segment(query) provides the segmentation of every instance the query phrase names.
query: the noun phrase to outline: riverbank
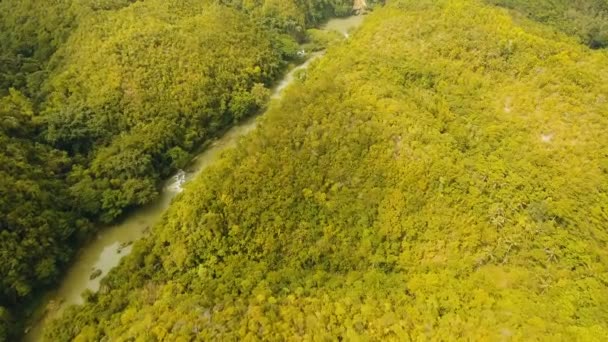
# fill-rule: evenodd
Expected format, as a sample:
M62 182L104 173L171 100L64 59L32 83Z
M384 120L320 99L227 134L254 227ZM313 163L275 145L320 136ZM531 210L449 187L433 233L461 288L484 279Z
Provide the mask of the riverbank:
M130 253L132 243L143 237L149 228L155 225L176 196L181 192L185 184L214 162L224 150L234 147L240 138L255 129L258 117L265 113L260 113L224 131L222 136L211 142L202 150L193 157L189 165L165 182L159 195L152 203L132 211L119 223L103 228L91 242L81 249L57 289L48 293L44 296L38 309L30 319L30 325L24 338L25 341L40 341L45 324L59 316L67 306L83 304L82 294L87 291L94 292L98 291L103 277L113 268L117 266L122 258ZM296 75L309 67L312 62L323 56L323 52L311 53L303 63L287 72L274 88L271 96L272 100L280 100L284 90L297 79ZM350 31L360 25L364 21L362 16L332 19L322 26L322 30L337 31L347 37ZM91 277L94 272L97 277Z

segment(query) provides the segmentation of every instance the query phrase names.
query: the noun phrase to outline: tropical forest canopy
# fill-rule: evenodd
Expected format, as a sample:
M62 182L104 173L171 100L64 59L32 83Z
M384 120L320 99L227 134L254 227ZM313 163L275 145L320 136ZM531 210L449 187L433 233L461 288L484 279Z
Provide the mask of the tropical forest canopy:
M608 231L608 147L602 138L608 128L608 56L603 51L594 51L553 29L476 1L425 1L401 0L373 12L350 41L336 45L278 102L272 103L259 128L186 188L150 236L137 243L133 253L103 281L101 292L87 295L87 304L71 309L46 332L51 341L117 339L182 340L309 340L354 340L365 337L375 340L599 340L608 335Z
M193 151L226 127L260 110L266 103L272 83L297 57L298 45L307 39L307 30L329 17L348 14L348 1L145 1L110 0L70 1L5 0L0 3L0 138L3 148L0 154L0 341L11 327L17 329L15 309L23 307L42 288L54 283L79 246L94 230L94 223L115 221L128 209L149 202L156 196L160 181L185 164Z
M588 45L593 48L604 48L608 47L608 1L604 0L561 0L541 1L519 0L485 0L489 3L499 5L507 8L516 10L519 14L540 22L575 37L581 42Z
M351 0L98 0L70 1L4 0L0 2L0 144L0 317L0 340L14 340L23 330L24 307L57 281L77 249L101 224L116 221L131 209L154 200L161 181L189 161L193 152L230 125L267 107L271 86L290 65L298 62L301 46L329 47L327 53L278 101L272 102L258 129L191 183L149 235L103 281L100 292L86 294L86 305L70 309L45 332L48 341L239 339L376 339L380 340L461 339L603 340L608 334L608 146L605 141L608 117L608 6L605 0L564 1L472 0L395 0L367 15L363 27L348 40L312 29L328 18L352 13Z

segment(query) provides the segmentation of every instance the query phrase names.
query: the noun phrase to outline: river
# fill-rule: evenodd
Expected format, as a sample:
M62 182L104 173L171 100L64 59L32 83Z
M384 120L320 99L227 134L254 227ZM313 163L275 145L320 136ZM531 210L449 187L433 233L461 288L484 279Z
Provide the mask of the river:
M113 268L117 266L122 258L130 253L132 243L142 237L153 226L157 223L176 195L181 192L184 185L216 160L221 152L236 145L237 141L256 127L257 118L253 117L232 127L200 153L195 156L186 170L181 170L164 183L157 199L151 203L130 212L127 217L114 225L102 228L94 239L84 246L75 257L57 288L44 296L39 308L30 321L30 326L24 338L25 341L40 341L44 327L50 320L59 316L67 306L84 303L81 295L86 289L95 292L99 289L101 279ZM296 72L308 68L311 62L323 56L323 51L311 55L304 63L292 69L275 87L272 94L272 100L280 101L282 93L295 79ZM362 23L364 16L351 16L353 17L331 19L321 29L338 31L348 38L351 31ZM91 277L95 273L96 277Z

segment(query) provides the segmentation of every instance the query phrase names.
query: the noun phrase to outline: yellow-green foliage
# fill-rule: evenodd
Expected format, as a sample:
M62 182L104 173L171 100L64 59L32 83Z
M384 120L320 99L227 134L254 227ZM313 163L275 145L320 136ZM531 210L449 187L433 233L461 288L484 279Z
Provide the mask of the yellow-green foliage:
M67 40L71 33L79 24L82 19L105 11L118 9L130 4L134 0L55 0L51 1L35 0L2 0L0 4L0 95L6 95L10 86L23 90L27 89L34 95L44 75L43 69L45 64L59 46Z
M124 207L146 203L154 194L158 179L183 164L185 154L217 132L221 128L252 113L264 103L265 99L256 97L255 86L270 82L280 69L280 55L272 46L270 36L241 13L231 9L198 1L158 1L137 2L122 10L96 16L78 28L53 57L53 70L46 84L47 100L43 105L43 116L47 126L46 138L52 144L72 152L92 155L89 170L76 169L72 176L77 182L73 189L91 215L102 214L103 220L110 220L119 215Z
M38 128L33 119L33 107L25 96L16 90L11 90L8 96L0 98L0 180L0 341L8 340L9 327L15 326L9 323L13 317L9 313L8 308L14 308L24 298L31 296L39 287L52 285L75 250L72 241L84 237L91 227L89 223L73 211L74 204L61 177L68 171L71 163L66 153L35 142L29 139Z
M29 311L31 299L40 294L40 289L54 285L76 250L92 231L90 221L112 221L127 208L143 204L154 198L159 182L171 172L187 163L191 152L219 131L264 106L269 96L268 88L284 67L287 59L298 52L297 33L289 31L291 15L301 18L300 31L335 13L333 8L348 1L329 2L314 0L284 6L284 2L266 1L261 12L221 0L153 1L112 0L2 0L0 4L0 141L3 148L0 154L0 339L17 339L13 334L22 332L21 319Z
M309 50L318 51L323 50L335 44L340 42L345 39L344 35L336 31L329 30L329 31L317 29L307 29L307 35L310 42L307 47Z
M608 1L604 0L538 0L534 1L524 0L486 0L486 2L502 6L516 11L523 15L532 19L543 23L557 30L571 35L593 48L603 48L608 47Z
M353 11L354 0L218 0L218 2L238 8L250 14L254 17L263 21L267 25L285 30L291 33L303 33L306 28L320 23L330 17L339 17L351 15ZM379 4L383 4L385 0L366 0L367 8L372 8Z
M309 73L302 84L290 88L282 102L274 104L257 131L191 184L170 209L151 236L135 245L133 253L104 281L100 293L90 296L85 307L72 308L46 332L50 341L81 340L164 340L337 340L498 340L602 341L608 336L608 163L608 146L603 138L608 127L608 57L538 29L524 30L504 11L472 1L429 1L401 0L369 16L363 28L348 41L330 51Z

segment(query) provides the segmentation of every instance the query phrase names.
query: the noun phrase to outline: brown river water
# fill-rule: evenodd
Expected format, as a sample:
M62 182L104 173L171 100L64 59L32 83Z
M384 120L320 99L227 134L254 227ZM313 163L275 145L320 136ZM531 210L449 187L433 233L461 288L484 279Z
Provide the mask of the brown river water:
M67 306L84 303L81 295L86 289L95 292L99 289L101 279L113 268L117 266L122 258L130 253L132 243L146 234L149 229L157 223L176 195L181 192L184 186L199 173L217 160L222 151L234 147L240 138L256 128L257 118L253 117L232 127L200 153L195 156L186 170L181 170L171 178L165 181L157 199L148 205L133 210L120 222L110 226L101 228L96 237L83 247L75 257L56 289L49 292L44 296L37 313L32 317L24 341L42 341L42 331L47 323L60 315ZM322 52L311 55L307 61L288 72L273 90L272 101L281 101L282 91L294 82L297 71L307 69L311 62L323 56ZM348 38L351 31L363 22L364 16L352 16L352 17L332 19L323 26L324 30L338 31ZM91 278L93 272L98 273L97 277Z

